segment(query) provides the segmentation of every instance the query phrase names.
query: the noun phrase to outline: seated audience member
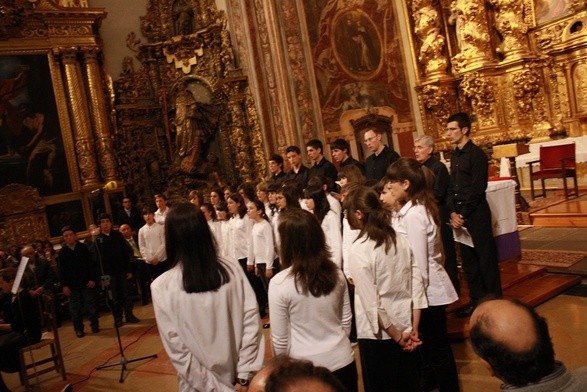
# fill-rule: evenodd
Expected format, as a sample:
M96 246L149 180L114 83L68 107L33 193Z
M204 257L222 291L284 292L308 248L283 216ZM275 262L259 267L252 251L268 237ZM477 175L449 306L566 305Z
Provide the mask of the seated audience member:
M7 372L15 372L19 371L20 365L18 350L21 348L39 341L41 337L41 318L37 302L32 298L27 290L23 289L24 280L18 289L15 297L10 301L3 302L4 306L2 310L3 315L3 319L0 319L0 371ZM11 292L16 276L16 268L5 268L0 271L0 290L3 294L7 294ZM0 374L0 392L9 391Z
M69 300L69 308L76 336L80 338L84 336L83 311L88 312L92 333L99 333L97 298L97 284L100 278L100 271L99 264L94 261L90 256L89 248L85 244L78 241L76 234L71 227L66 226L61 229L64 243L58 254L58 271L62 286L63 293Z
M289 358L278 359L276 364L271 365L270 374L266 376L265 389L252 389L252 392L262 391L267 392L292 392L301 391L324 392L342 392L347 391L340 382L327 368L313 365L311 361L289 359Z
M58 281L57 277L49 262L44 258L38 255L31 246L25 246L21 252L23 257L28 257L29 259L27 266L27 270L31 273L32 277L29 283L29 292L32 297L38 297L45 293L53 293L55 285Z
M494 376L506 383L499 388L502 390L560 392L572 392L587 391L587 367L583 367L574 372L569 371L562 362L555 360L553 345L549 333L548 326L545 319L537 314L533 308L517 300L499 299L483 302L476 308L470 319L471 331L471 340L475 351Z
M265 344L261 328L256 298L243 270L235 260L219 256L216 249L208 224L198 208L188 203L182 203L175 206L169 213L165 230L166 247L171 268L152 283L151 288L155 314L160 335L167 353L178 374L179 391L246 391L254 373L262 368Z

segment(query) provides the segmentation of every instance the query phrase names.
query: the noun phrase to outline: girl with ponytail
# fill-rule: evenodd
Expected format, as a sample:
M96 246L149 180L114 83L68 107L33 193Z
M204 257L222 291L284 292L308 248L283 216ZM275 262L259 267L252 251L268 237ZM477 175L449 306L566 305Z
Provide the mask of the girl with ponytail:
M360 230L358 237L350 248L349 257L352 261L350 265L350 273L355 285L355 309L358 341L361 354L364 387L366 392L393 391L419 391L419 380L417 359L412 351L421 344L417 335L421 309L428 307L421 274L412 256L407 240L402 236L398 236L390 225L391 213L381 205L378 194L370 188L361 186L345 196L343 204L345 213L351 227Z
M429 307L422 310L419 335L424 343L421 348L423 364L423 369L431 369L433 374L424 374L422 378L434 380L440 392L459 392L457 369L447 333L446 320L446 307L457 300L458 296L447 273L443 267L444 258L439 227L440 222L438 206L432 190L433 174L427 167L421 165L413 158L402 157L389 167L382 181L383 189L380 199L389 210L395 209L392 221L392 225L396 232L407 239L422 276Z

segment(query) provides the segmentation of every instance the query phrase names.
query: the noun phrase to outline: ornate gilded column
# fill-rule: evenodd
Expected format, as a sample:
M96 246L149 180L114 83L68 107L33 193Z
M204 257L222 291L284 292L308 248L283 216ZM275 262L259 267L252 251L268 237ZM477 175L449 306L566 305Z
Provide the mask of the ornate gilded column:
M230 142L230 149L232 153L232 163L241 182L254 179L254 168L251 164L249 144L246 131L247 124L245 111L242 102L243 95L242 90L242 82L247 80L244 78L228 78L222 87L228 98L228 108L230 112L231 121L231 125L227 135Z
M445 55L445 39L441 32L441 19L438 11L436 7L437 0L414 0L411 8L414 21L414 31L420 42L419 50L417 57L420 63L423 67L427 78L441 77L446 76L447 63L447 59Z
M451 15L448 22L455 25L455 31L459 52L451 58L453 67L457 73L461 73L473 68L477 68L487 65L493 61L491 43L487 18L487 11L485 5L485 0L454 0L450 5Z
M71 116L73 128L74 145L82 183L84 187L90 186L94 187L100 184L94 152L90 118L86 99L81 67L77 59L78 47L68 47L59 49L64 70L66 87L69 101L68 103L71 109Z
M108 110L106 104L106 97L104 93L102 75L100 71L100 67L97 60L97 56L100 49L96 47L83 48L83 55L85 68L87 76L86 85L89 97L91 118L93 119L96 151L99 164L104 182L117 179L116 162L113 147L113 142L109 123Z
M529 45L526 33L528 32L528 25L524 19L524 2L520 0L489 0L489 2L495 9L495 26L502 38L502 42L500 46L495 49L504 56L506 60L520 57L529 53Z

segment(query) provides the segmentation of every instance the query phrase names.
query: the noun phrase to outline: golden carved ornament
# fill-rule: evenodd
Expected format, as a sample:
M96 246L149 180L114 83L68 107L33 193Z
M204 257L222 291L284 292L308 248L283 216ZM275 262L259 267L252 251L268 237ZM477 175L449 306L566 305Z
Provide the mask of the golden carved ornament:
M514 73L512 77L513 90L513 94L516 99L516 104L520 112L525 113L529 113L533 107L532 102L535 97L540 91L540 86L543 81L540 73L533 67L526 66L524 70Z
M488 115L494 112L493 104L495 101L495 97L492 85L489 79L478 72L468 74L464 75L460 85L461 90L466 97L470 99L474 110L478 113L484 115Z
M440 24L440 17L438 12L434 6L435 0L415 0L412 4L412 9L414 21L414 30L421 43L419 51L418 59L424 67L425 72L428 77L446 74L447 60L444 54L445 39L441 33Z
M20 29L24 21L24 7L21 5L17 5L17 1L13 0L5 0L0 6L0 40L16 37L20 36Z
M451 58L455 72L461 72L479 63L489 60L488 54L492 53L489 30L487 24L487 19L484 0L454 0L450 6L451 14L448 22L455 25L457 41L460 52Z
M506 59L518 55L524 54L528 52L528 43L526 35L528 27L524 20L524 2L519 0L489 0L489 3L496 9L495 16L495 26L499 33L502 39L501 45L496 49L498 53L501 53Z
M449 89L433 85L426 85L421 88L420 95L427 110L431 111L433 113L436 120L439 124L444 124L452 112L453 108L452 108Z
M192 66L197 64L197 58L202 56L204 54L203 45L203 41L201 37L193 36L182 36L178 37L172 37L171 42L166 44L162 49L168 63L173 63L176 68L182 70L184 74L188 74L190 71Z
M36 210L41 210L45 208L45 204L39 194L37 189L23 184L9 184L0 190L0 217L24 213Z

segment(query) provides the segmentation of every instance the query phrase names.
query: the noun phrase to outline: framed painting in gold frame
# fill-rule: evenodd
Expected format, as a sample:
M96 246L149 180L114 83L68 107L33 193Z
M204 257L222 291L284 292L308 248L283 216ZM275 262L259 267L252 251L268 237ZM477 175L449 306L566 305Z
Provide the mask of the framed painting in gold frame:
M41 196L51 196L71 192L72 188L60 118L56 101L54 85L48 54L38 54L0 55L0 188L10 183L26 184L38 189Z

